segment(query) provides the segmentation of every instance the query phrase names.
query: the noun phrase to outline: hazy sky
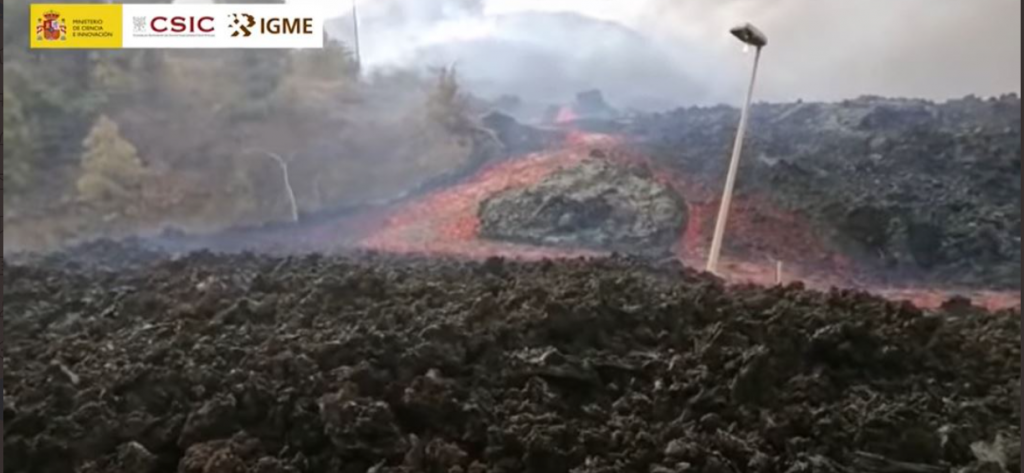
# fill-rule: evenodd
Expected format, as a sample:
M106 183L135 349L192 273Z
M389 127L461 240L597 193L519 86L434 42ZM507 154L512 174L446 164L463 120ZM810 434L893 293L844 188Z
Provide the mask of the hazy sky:
M488 35L487 19L496 15L528 11L567 11L626 25L659 44L684 70L723 89L724 96L741 95L751 59L727 33L729 27L749 20L769 34L770 43L765 55L758 97L768 100L819 99L834 100L865 94L921 97L939 99L970 94L989 95L1021 91L1021 0L357 0L365 9L386 1L419 10L425 5L438 4L447 14L415 27L426 30L415 36L441 42L445 36ZM297 3L322 5L334 14L346 14L350 9L348 1L292 0Z

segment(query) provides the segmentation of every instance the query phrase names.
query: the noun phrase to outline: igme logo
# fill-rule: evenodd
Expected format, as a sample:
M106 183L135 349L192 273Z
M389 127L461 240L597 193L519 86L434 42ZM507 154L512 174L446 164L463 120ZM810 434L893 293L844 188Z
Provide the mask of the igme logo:
M252 15L244 13L231 15L230 27L233 31L231 37L248 37L252 35L252 29L257 23L256 18Z
M256 33L263 35L314 35L314 18L299 18L271 17L259 18L246 13L231 14L229 24L232 31L231 37L249 37Z

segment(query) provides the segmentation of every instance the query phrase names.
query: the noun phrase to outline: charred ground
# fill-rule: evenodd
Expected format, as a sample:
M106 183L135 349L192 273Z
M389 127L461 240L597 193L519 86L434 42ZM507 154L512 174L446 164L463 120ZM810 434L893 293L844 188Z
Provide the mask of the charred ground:
M196 254L177 258L136 247L95 245L26 265L4 263L5 466L8 471L153 473L292 472L765 472L877 472L1019 471L1020 311L991 313L958 306L932 313L851 291L811 292L796 286L770 288L726 287L720 281L673 264L655 264L624 258L519 263L495 258L480 262L371 255L290 257Z

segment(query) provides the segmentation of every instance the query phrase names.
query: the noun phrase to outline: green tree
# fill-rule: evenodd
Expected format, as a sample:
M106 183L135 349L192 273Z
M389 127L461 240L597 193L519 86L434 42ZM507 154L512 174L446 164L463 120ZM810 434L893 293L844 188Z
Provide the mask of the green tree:
M266 119L270 113L272 97L286 79L292 67L290 52L281 50L243 50L229 53L228 58L233 80L232 86L235 90L233 102L227 108L229 120L235 122Z
M320 80L354 80L358 75L359 69L353 52L340 41L324 36L324 49L312 50L301 50L296 52L295 72Z
M4 62L7 63L11 57L18 55L23 54L27 51L30 38L29 4L29 0L5 0L2 5L3 11Z
M266 98L276 90L290 69L289 56L286 51L270 50L242 50L240 60L240 78L244 96L251 100L262 100Z
M94 55L90 79L94 88L103 91L105 96L126 96L130 97L136 94L140 81L139 74L144 72L133 66L142 58L142 52L134 51L119 51L109 52L103 51Z
M106 99L101 91L91 85L92 61L89 54L78 51L48 51L42 53L25 49L19 53L6 53L11 47L5 46L4 87L18 98L24 120L30 128L39 159L35 166L47 170L66 165L76 165L81 141Z
M77 183L78 194L84 201L111 209L121 206L131 206L139 195L141 183L145 170L134 146L121 136L118 124L103 114L98 119L83 143L84 150L81 163L82 173Z
M3 90L3 153L4 201L5 207L17 201L30 186L32 175L32 164L34 151L31 130L24 115L21 103L17 96L11 93L9 87L5 86Z
M458 82L457 75L454 68L442 68L438 73L437 80L428 98L427 105L427 112L430 118L450 132L461 133L470 131L474 128L468 114L469 103Z

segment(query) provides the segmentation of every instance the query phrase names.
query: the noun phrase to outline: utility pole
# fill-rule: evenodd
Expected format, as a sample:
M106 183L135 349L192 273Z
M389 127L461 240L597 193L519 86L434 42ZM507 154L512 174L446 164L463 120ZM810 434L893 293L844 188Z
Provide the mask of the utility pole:
M357 0L352 0L352 12L354 39L355 53L357 66L357 70L361 75L362 69L362 64L361 43L359 27L359 21L357 4Z
M707 272L717 273L722 248L734 191L744 139L749 117L762 50L767 44L767 37L753 25L747 24L732 29L731 33L744 43L756 48L752 75L741 117L726 182L708 261Z

